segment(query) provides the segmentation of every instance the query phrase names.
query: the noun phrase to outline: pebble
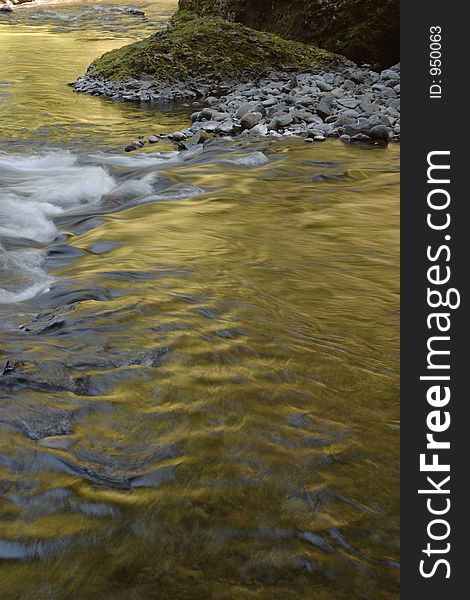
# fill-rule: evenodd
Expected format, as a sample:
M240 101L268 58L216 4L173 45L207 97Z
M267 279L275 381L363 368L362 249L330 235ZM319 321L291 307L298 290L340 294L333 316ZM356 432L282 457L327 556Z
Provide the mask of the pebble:
M178 131L176 132L174 132L167 135L167 138L172 141L177 142L183 141L186 137L182 132Z

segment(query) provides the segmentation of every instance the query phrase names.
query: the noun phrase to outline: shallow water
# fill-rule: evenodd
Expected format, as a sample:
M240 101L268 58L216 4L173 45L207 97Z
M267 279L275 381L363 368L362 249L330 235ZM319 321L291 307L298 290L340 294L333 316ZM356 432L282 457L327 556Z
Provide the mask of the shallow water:
M82 23L42 15L46 7L25 7L0 28L0 46L20 49L17 69L9 59L0 64L0 79L10 81L2 90L0 149L0 374L0 461L0 590L2 599L149 599L206 600L389 599L398 597L399 547L398 494L398 229L399 147L368 149L345 146L335 141L312 145L296 140L216 144L196 153L174 153L163 146L128 156L120 149L132 136L176 128L185 116L75 95L63 84L78 75L95 55L136 35L132 18L106 25L82 4L46 6L60 15L83 9ZM172 12L174 3L153 3L155 22ZM64 63L54 71L51 56Z

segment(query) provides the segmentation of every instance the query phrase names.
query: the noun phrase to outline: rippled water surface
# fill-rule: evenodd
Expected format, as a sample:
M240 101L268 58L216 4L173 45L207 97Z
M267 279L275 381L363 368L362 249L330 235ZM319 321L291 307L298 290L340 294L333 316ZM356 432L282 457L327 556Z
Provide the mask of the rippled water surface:
M174 129L185 122L186 115L76 95L64 84L83 71L94 56L143 34L170 15L176 2L141 3L149 15L147 22L113 9L129 6L120 1L91 7L85 3L27 6L0 21L0 271L0 597L8 600L98 599L109 600L387 600L398 597L398 340L399 147L365 149L329 142L307 146L302 140L229 142L179 154L162 145L129 157L121 146L135 135Z

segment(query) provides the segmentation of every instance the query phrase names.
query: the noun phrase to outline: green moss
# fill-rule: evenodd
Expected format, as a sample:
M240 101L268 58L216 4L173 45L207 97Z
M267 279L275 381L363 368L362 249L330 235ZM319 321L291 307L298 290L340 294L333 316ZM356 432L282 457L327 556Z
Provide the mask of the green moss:
M192 18L186 13L180 13L172 20L172 24L169 28L141 41L107 53L95 62L89 75L117 80L133 77L137 78L145 74L154 76L164 82L182 81L200 75L216 78L224 78L249 74L260 74L275 69L292 68L301 70L306 69L336 67L344 64L345 60L342 56L301 43L285 40L274 34L256 31L238 24L228 22L222 19L208 17Z
M199 15L221 17L253 28L277 33L286 38L313 44L334 51L338 51L358 63L363 61L388 66L399 61L400 53L400 0L179 0L179 10Z

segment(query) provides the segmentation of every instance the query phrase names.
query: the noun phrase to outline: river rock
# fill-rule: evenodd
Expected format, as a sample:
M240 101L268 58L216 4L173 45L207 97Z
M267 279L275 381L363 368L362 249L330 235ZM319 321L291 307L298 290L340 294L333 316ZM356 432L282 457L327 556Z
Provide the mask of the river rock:
M330 92L332 89L331 85L328 84L324 81L320 79L316 79L316 84L319 90L323 92Z
M301 109L303 110L295 110L294 115L294 119L298 122L304 121L306 123L311 124L309 123L314 123L316 119L314 114L305 109Z
M400 78L400 75L394 70L390 69L386 69L380 73L380 78L383 80L391 80L397 82L398 82Z
M187 136L182 132L179 131L172 133L167 136L171 141L178 142L183 141Z
M368 143L372 142L372 141L371 137L365 134L359 133L351 137L351 142L360 143Z
M360 107L359 108L363 114L364 113L365 113L369 115L372 115L380 111L380 106L376 104L374 104L368 101L361 103Z
M250 134L255 135L266 136L268 133L268 129L267 125L263 124L257 124L250 130Z
M358 107L360 103L360 100L356 98L341 98L337 100L337 103L342 106L349 109L354 109Z
M240 123L243 129L251 129L261 121L263 117L261 113L257 112L248 112L241 118Z
M388 141L391 133L389 128L384 125L376 125L370 129L368 135L373 139L377 141Z
M280 115L275 115L267 127L271 130L278 131L287 127L293 123L293 118L289 113L284 113Z
M262 104L265 108L276 106L278 102L278 100L274 98L268 98L268 99L263 101Z
M220 133L227 135L229 135L233 134L234 130L234 123L232 119L230 118L225 121L221 124L220 124L218 129Z
M158 142L159 140L159 138L157 136L153 135L151 135L148 140L150 144L154 144Z
M215 111L210 108L206 107L198 113L197 121L209 120L212 120L213 116L213 115Z
M196 133L189 141L189 145L192 145L203 144L208 141L212 139L212 136L208 133L202 129Z
M124 9L126 13L128 13L137 16L145 16L145 12L142 10L138 8L134 7L128 7Z
M219 122L223 122L230 118L232 118L231 117L230 113L224 112L214 112L212 118L214 120Z
M243 116L249 112L253 111L254 107L254 103L244 103L240 105L235 114L236 118L241 119Z
M207 121L202 123L202 129L206 131L207 132L211 133L215 132L219 128L220 124L218 121L210 120L212 121Z
M356 120L352 117L342 114L334 121L334 127L338 128L339 127L343 127L352 123Z
M332 112L332 100L326 97L322 97L316 108L317 113L323 120L328 117L331 116Z
M354 90L356 89L356 85L352 80L348 79L346 79L343 84L343 88L347 90Z
M390 87L386 87L381 93L381 96L385 98L396 98L397 95L394 89Z
M367 135L372 128L380 123L377 119L371 117L369 118L361 117L352 123L345 125L343 132L351 136L351 138L358 134L363 134Z

